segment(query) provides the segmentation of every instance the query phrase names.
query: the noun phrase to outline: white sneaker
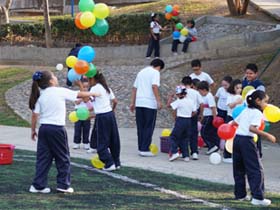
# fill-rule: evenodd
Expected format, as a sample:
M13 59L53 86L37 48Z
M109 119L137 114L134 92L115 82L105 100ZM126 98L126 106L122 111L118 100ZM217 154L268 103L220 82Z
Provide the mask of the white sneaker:
M116 170L116 168L114 164L111 165L111 166L107 168L103 168L102 170L107 171L112 171Z
M186 162L189 162L190 160L190 158L189 157L185 157L183 160Z
M80 148L80 144L78 144L74 143L73 148L74 149L79 149Z
M214 146L207 151L206 154L209 155L214 152L217 152L219 149L216 145Z
M51 189L49 188L45 188L41 190L37 190L32 184L29 189L29 192L34 193L41 193L46 194L51 192Z
M121 168L120 164L119 166L116 166L117 171L118 170L121 169Z
M251 202L251 204L258 206L269 206L271 204L271 200L267 199L260 200L253 198Z
M90 148L89 144L84 144L83 146L85 150L89 150Z
M58 191L56 192L63 193L74 193L74 189L70 187L66 189L59 188L55 189Z
M87 153L96 153L98 151L95 149L89 148L87 151Z
M193 161L194 160L198 160L199 158L198 159L198 154L197 153L193 153L192 156Z
M251 200L251 196L247 195L243 198L237 199L240 201L250 201Z
M178 153L174 153L176 154L172 154L172 155L169 159L169 161L173 161L179 158L180 156L180 154Z
M145 152L141 151L139 153L140 156L147 157L154 157L155 155L149 151Z
M150 60L152 58L150 57L146 57L146 59Z
M233 162L232 158L223 158L223 162L226 163L233 163Z
M179 54L177 52L173 52L173 56L177 56Z

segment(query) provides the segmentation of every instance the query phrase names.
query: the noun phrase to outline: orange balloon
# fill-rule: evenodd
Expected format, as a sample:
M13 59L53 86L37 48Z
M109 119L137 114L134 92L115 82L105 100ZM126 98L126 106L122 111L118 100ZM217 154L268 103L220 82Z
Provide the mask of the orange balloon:
M81 12L77 14L75 18L75 23L76 27L82 30L87 29L87 28L82 25L80 21L80 20L82 13L83 12Z
M166 13L165 16L166 20L171 20L172 16L172 14L170 13Z
M83 74L87 73L89 69L89 65L86 61L82 60L78 60L75 65L74 67L74 71L75 70L77 74Z
M265 122L263 118L261 121L261 126L260 124L259 130L263 131L265 128Z
M179 11L179 7L180 9L179 5L174 5L173 8L173 10L178 11Z

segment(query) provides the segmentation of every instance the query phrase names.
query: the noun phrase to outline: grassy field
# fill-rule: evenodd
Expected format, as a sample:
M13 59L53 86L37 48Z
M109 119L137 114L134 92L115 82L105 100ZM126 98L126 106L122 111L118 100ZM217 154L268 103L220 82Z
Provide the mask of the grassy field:
M0 177L0 190L1 194L0 199L1 206L0 209L125 209L148 209L150 210L157 209L222 209L220 208L212 208L197 202L193 202L190 200L176 198L175 196L162 193L158 191L135 184L124 182L99 173L82 169L76 167L72 167L72 185L75 189L75 193L71 195L65 195L53 193L46 195L36 195L28 193L28 189L31 183L34 173L35 157L23 157L24 162L16 161L11 165L0 166L1 170ZM182 194L199 198L231 208L238 209L261 209L252 206L249 202L242 202L233 200L232 186L212 183L186 178L126 167L121 167L123 168L115 173L121 174L140 181L152 183L164 188L176 191ZM272 194L266 195L273 200L273 205L267 209L280 209L280 195ZM49 175L49 186L55 189L55 181L56 171L53 166ZM22 155L36 155L32 152L16 150L17 159ZM72 159L75 163L89 164L88 160Z

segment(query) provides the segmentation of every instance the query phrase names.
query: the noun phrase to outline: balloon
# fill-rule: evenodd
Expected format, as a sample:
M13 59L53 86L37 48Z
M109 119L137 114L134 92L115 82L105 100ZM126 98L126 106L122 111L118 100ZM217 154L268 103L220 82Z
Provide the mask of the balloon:
M187 37L182 35L180 35L179 40L181 43L185 43L183 42L185 41Z
M88 12L92 12L94 8L94 4L95 5L93 1L94 0L80 0L78 6L79 6L79 10L83 12L90 11Z
M105 164L100 160L98 154L94 156L91 160L92 165L96 168L99 169L100 169L104 168Z
M209 157L209 159L210 163L215 165L220 164L222 159L220 154L216 152L212 153Z
M76 112L77 114L78 119L81 120L87 120L89 117L89 110L85 107L82 107L78 108Z
M246 96L249 91L254 90L256 89L252 86L246 86L242 91L242 99L245 100L246 100Z
M151 144L149 147L149 151L150 149L151 153L155 155L158 154L158 148L156 144Z
M256 134L254 134L253 140L256 144L258 140L258 135Z
M165 12L170 13L173 11L173 7L171 5L167 5L165 8Z
M85 46L83 47L79 50L78 57L79 60L83 60L88 62L89 63L93 61L95 57L95 52L94 48L93 48L89 46Z
M72 56L68 56L66 60L66 65L71 68L73 68L78 60L77 57L70 55Z
M266 119L270 122L275 123L279 121L280 119L280 109L278 107L271 104L268 104L265 108L263 112Z
M171 14L176 17L177 16L179 15L179 11L173 10Z
M265 126L264 130L265 132L269 132L270 128L270 123L266 121L265 122Z
M263 131L265 128L265 122L263 118L261 121L261 126L260 124L259 130Z
M198 121L197 124L198 132L200 132L202 127L202 125L200 121Z
M198 147L201 147L199 148L204 147L205 144L203 138L200 136L198 136Z
M161 134L162 137L166 137L170 136L171 132L171 130L169 129L163 129L162 133Z
M56 70L60 71L63 70L63 64L57 64L56 66Z
M104 19L97 19L95 24L91 29L94 34L98 36L102 36L106 35L109 30L109 26L108 22Z
M78 119L76 111L72 111L69 115L68 117L69 117L70 122L74 123L78 121L80 119Z
M77 74L74 70L75 69L71 69L68 71L68 75L67 76L69 81L73 82L77 80L80 80L81 79L81 75Z
M85 27L81 24L80 20L82 13L81 12L79 13L75 16L75 23L76 27L82 30L87 29L87 27Z
M174 5L173 8L174 11L179 11L179 7L180 9L179 5Z
M87 73L85 75L86 77L91 78L95 76L97 72L97 70L94 64L90 63L89 65L89 69Z
M215 128L220 128L218 127L222 125L223 123L224 125L224 119L221 117L217 116L213 119L212 124Z
M173 39L179 39L180 37L180 32L178 31L174 31L173 34Z
M186 28L182 28L181 32L180 30L181 35L186 36L188 35L188 29Z
M95 24L96 20L96 18L92 12L84 12L80 17L80 22L82 26L87 28L93 26Z
M235 134L236 130L236 129L233 125L229 124L223 124L219 126L218 131L218 136L222 139L223 139L227 140L233 138Z
M87 73L87 72L89 69L89 65L86 61L80 60L78 60L74 67L75 70L77 74L83 74Z
M177 23L175 27L176 27L176 29L180 30L184 28L183 24L181 23Z
M171 20L172 16L172 14L170 13L166 13L165 16L166 20Z
M232 154L233 152L233 143L234 139L233 138L228 140L227 140L225 144L225 147L228 152Z
M98 3L94 6L96 7L94 8L93 12L96 17L96 18L101 19L103 19L109 16L109 9L107 5L103 3Z
M246 107L246 105L242 104L238 105L233 109L232 115L233 119L236 119Z

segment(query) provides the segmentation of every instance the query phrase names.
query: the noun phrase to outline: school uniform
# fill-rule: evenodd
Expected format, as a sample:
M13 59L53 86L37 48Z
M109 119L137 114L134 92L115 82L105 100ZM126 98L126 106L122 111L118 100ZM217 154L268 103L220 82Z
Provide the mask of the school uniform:
M237 129L236 134L233 145L233 172L235 183L235 190L234 192L237 199L246 197L246 182L245 178L247 176L251 192L253 198L261 200L265 199L264 198L264 177L263 168L257 147L253 139L254 133L250 132L249 128L251 125L259 127L261 124L261 120L263 116L262 112L257 109L247 108L234 120L239 125Z
M210 75L204 72L202 72L198 75L194 73L190 74L190 77L193 79L198 79L200 81L204 81L208 82L209 85L213 84L214 82Z
M220 140L217 134L217 128L214 127L212 123L213 119L212 107L216 107L214 96L209 92L206 96L202 96L204 109L203 114L203 119L202 124L201 135L209 150L215 146L217 146L219 149Z
M227 104L226 104L229 93L227 91L224 87L220 87L217 91L215 96L218 98L217 104L217 108L218 116L223 118L226 123L227 113Z
M109 94L102 85L98 83L91 88L90 92L94 92L102 95L99 97L95 97L93 101L93 105L96 116L95 120L96 128L97 151L99 156L100 160L105 163L105 168L110 168L114 163L116 167L120 166L120 141L118 129L116 119L110 103L115 97L111 88Z
M188 28L188 32L189 32L187 37L183 43L183 45L182 52L186 53L188 48L189 44L190 43L194 40L192 39L197 36L197 29L195 28Z
M70 185L70 158L67 134L65 128L64 129L65 123L66 109L65 100L75 101L77 97L78 92L70 90L65 88L57 87L49 87L44 90L41 90L40 95L33 111L34 113L39 114L39 118L40 126L39 130L38 137L36 160L36 172L34 180L32 185L38 190L43 189L47 186L47 178L49 170L51 167L54 158L56 166L58 172L57 179L57 188L64 189L68 189Z
M157 103L152 87L153 85L160 86L160 72L156 70L150 66L145 68L138 73L134 83L134 88L136 88L136 100L135 104L136 110L136 122L137 126L138 144L138 150L141 152L149 152L149 147L152 141L153 132L155 127L157 112Z
M192 128L191 125L191 121L192 113L196 111L196 107L192 100L188 98L188 96L182 99L178 99L172 103L171 104L172 109L177 111L177 115L174 128L173 129L169 139L171 143L171 148L170 152L175 155L178 151L178 147L179 147L182 153L182 157L185 158L185 157L189 157L189 151L188 146Z
M150 37L147 51L146 56L146 57L150 57L154 49L154 56L156 57L160 57L160 31L162 28L158 22L156 21L151 21L150 26L150 27L152 30L153 35L150 34ZM154 37L155 35L156 39Z

